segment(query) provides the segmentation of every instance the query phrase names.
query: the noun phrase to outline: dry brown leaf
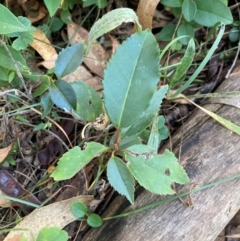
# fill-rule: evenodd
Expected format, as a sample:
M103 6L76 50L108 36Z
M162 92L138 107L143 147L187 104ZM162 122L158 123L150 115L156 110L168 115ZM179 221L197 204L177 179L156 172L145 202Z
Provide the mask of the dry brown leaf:
M68 82L77 81L82 81L91 86L97 91L101 90L102 88L102 83L101 78L96 76L94 78L91 74L84 66L79 66L75 71L68 75L63 77L62 79Z
M21 241L21 236L17 234L15 235L11 238L10 237L9 241Z
M101 77L103 77L103 72L106 66L105 61L106 63L107 57L107 56L106 52L102 46L96 40L92 46L90 50L88 55L85 57L83 61L86 65L91 71L92 72ZM79 42L85 43L88 39L88 31L82 27L80 27L77 25L73 23L74 24L69 24L67 27L68 37L70 41L71 45Z
M11 207L11 203L8 199L2 198L0 196L0 207ZM1 190L0 191L0 195L5 195Z
M46 16L48 12L44 6L41 6L38 10L36 15L36 11L34 11L34 14L28 14L27 16L29 20L33 23L34 23L42 19Z
M88 32L85 28L81 27L74 23L67 25L67 30L68 38L70 42L71 45L75 44L80 42L85 43L88 41L88 37L89 33Z
M100 78L96 76L94 77L93 77L84 81L85 83L91 86L97 91L102 90L103 86L102 88L102 82Z
M140 1L138 5L137 11L137 15L139 19L139 21L142 26L143 30L148 28L151 29L152 29L152 21L155 10L157 5L158 5L159 1L160 0L151 0L145 1L147 0L140 0Z
M33 42L30 44L32 48L34 48L40 55L44 60L49 60L53 58L57 54L56 50L55 50L46 36L39 28L36 28L36 30L33 36L34 38Z
M12 147L13 143L8 146L8 147L0 149L0 163L4 161L4 160L8 155Z
M162 27L161 28L165 26L171 22L172 20L172 18L167 15L166 15L160 11L156 9L154 13L153 19L152 22L152 26L153 30L154 28L158 28Z
M105 61L106 63L106 55L105 51L101 45L97 42L95 42L92 46L89 52L89 54L85 57L83 61L88 68L94 73L102 78L103 78L103 73L106 66Z
M55 55L50 58L51 59L45 60L37 64L36 66L43 66L47 69L51 69L51 68L55 67L55 62L58 56L58 54L55 54Z
M80 80L85 82L85 80L92 78L92 75L84 66L80 65L75 71L63 77L62 79L68 82L74 81L78 81Z
M37 0L30 0L32 1L24 0L18 0L17 2L20 4L21 8L25 14L28 19L33 23L38 21L44 18L48 13L48 12L44 5Z
M115 51L119 45L119 43L117 39L111 35L110 34L108 35L112 43L112 54L116 53L115 52Z
M4 240L5 241L12 241L12 238L17 235L23 235L28 241L33 240L32 237L36 238L38 234L41 229L47 226L55 226L61 229L70 223L78 219L72 214L71 209L71 204L75 202L82 202L86 204L86 205L90 205L91 201L93 200L93 196L89 195L82 195L75 197L59 202L51 204L35 210L30 214L23 219L18 225L16 225L15 229L10 232Z
M223 237L230 238L240 238L240 234L231 234L233 235L227 235Z

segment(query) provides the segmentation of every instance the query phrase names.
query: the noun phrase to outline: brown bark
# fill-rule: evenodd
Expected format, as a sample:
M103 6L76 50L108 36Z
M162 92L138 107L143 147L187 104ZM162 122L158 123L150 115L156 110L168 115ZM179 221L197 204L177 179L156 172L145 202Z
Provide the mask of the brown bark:
M213 241L238 210L240 206L240 194L239 196L240 182L238 179L192 194L192 199L194 203L194 207L190 209L177 200L171 202L137 214L122 218L108 221L99 229L92 229L84 236L83 241L146 241L160 240L167 241ZM240 157L239 153L240 141L240 137L222 126L199 110L195 110L191 117L177 132L172 138L172 143L173 151L177 157L180 153L180 160L191 180L189 185L176 188L180 192L188 190L194 184L198 184L202 185L240 173ZM117 197L108 209L103 216L107 217L138 208L161 199L161 197L139 188L136 192L136 200L134 205L130 206L128 202L121 196ZM233 122L240 125L240 120L239 116L240 112L238 108L231 106L232 102L225 99L218 100L222 104L214 104L213 102L217 103L218 99L211 99L204 107ZM216 92L223 92L240 90L240 77L235 77L226 79ZM240 99L235 98L235 104L240 106ZM162 152L171 145L169 143L160 150Z

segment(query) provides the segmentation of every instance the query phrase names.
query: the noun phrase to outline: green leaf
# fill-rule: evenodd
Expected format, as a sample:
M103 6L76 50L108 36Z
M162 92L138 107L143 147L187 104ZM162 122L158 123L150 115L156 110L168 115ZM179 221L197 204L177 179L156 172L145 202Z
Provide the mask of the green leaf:
M0 80L3 81L7 81L12 82L10 81L9 80L9 74L10 76L9 71L10 70L6 70L8 69L2 67L1 65L0 68ZM16 72L12 72L10 73L15 73ZM13 79L12 77L11 80Z
M28 28L28 31L30 31L34 32L35 30L34 26L33 28L32 25L31 21L27 18L22 16L18 16L18 20L26 27Z
M229 35L229 39L231 42L235 42L239 40L240 38L240 31L239 27L234 27L230 30Z
M84 203L80 202L74 202L76 203L72 203L71 208L71 212L72 210L73 215L79 219L84 217L87 214L88 210L87 206Z
M175 97L187 88L202 70L204 67L206 65L213 54L214 52L217 48L220 41L221 40L224 33L225 27L225 25L221 25L220 29L218 33L217 37L214 42L211 48L208 52L207 54L201 63L196 70L191 76L188 80L188 81L184 83L184 85L179 88L171 97Z
M151 129L150 135L148 141L147 145L153 147L154 149L154 153L152 154L157 155L160 143L160 141L161 141L159 137L158 126L158 116L156 115L152 124Z
M195 55L195 44L193 39L191 39L188 44L188 46L186 50L184 55L181 60L181 64L179 65L178 66L170 82L170 86L173 87L178 84L180 79L185 75L188 69L191 65Z
M56 32L60 30L63 26L64 24L61 20L61 19L57 17L54 17L50 19L49 22L49 27L52 32Z
M49 114L52 108L53 104L53 102L52 101L49 93L47 93L43 95L41 99L41 104L43 108L42 117L43 118Z
M33 131L45 130L46 129L49 127L51 127L51 123L42 123L38 124L38 125L34 127Z
M67 241L68 239L68 233L66 231L62 230L58 227L45 227L40 231L36 240L37 241L51 241L55 240L60 241Z
M36 97L41 95L50 88L51 84L50 79L50 77L46 75L43 75L42 77L42 81L40 85L35 89L32 95L34 96L32 97Z
M107 0L83 0L83 7L87 7L92 5L95 4L99 7L97 8L105 8L107 5Z
M87 222L89 226L96 228L101 226L102 224L102 220L100 216L96 214L92 213L88 215Z
M72 109L76 109L76 95L71 85L65 81L63 80L58 80L54 82L49 89L50 96L53 102L59 107L68 111L71 111Z
M204 26L210 27L217 23L217 22L221 22L224 24L230 24L233 22L233 18L230 10L222 1L216 0L209 0L205 1L201 0L195 0L195 2L197 6L197 12L194 18L195 21L200 24Z
M156 155L158 152L159 146L161 141L167 139L169 135L169 131L167 127L165 125L165 118L162 116L156 116L153 122L151 129L150 135L148 139L147 145L153 147L155 151L154 154Z
M158 45L154 36L148 29L142 32L134 34L129 38L120 46L119 46L114 55L109 62L104 73L104 82L103 80L105 106L108 115L114 126L118 128L128 127L141 117L146 110L153 95L156 90L156 86L159 80L159 52Z
M194 37L194 30L192 26L190 24L186 23L185 24L181 24L177 30L177 35L178 37L185 36L187 37L182 38L179 40L182 44L187 45L192 37L193 39Z
M5 7L1 4L0 5L0 34L9 34L17 32L25 32L29 30L28 28L21 23L18 18L14 15Z
M0 66L1 66L7 69L16 71L16 68L12 60L9 56L9 54L3 46L0 46ZM20 70L28 69L25 59L23 57L20 52L14 49L10 46L7 46L7 47L13 58L16 62L17 65Z
M134 136L124 137L122 138L120 142L119 149L122 150L127 148L133 145L141 144L142 143L139 137L135 135Z
M228 4L228 0L220 0L227 6Z
M192 0L184 0L182 6L182 12L185 19L189 22L193 20L197 11L196 5L194 1Z
M76 94L77 98L77 106L75 111L74 109L74 113L78 115L80 118L86 122L90 122L93 121L103 112L102 107L102 100L99 95L92 87L88 85L83 82L73 82L71 83L70 83L74 90Z
M72 24L73 23L72 18L72 16L69 10L67 8L66 10L62 10L60 14L60 17L63 23L64 22L66 24Z
M27 123L25 124L29 123L29 120L28 120L22 116L20 115L18 115L14 118L17 120L23 123Z
M95 40L103 35L119 26L124 22L133 22L137 25L136 26L139 31L141 30L141 26L138 20L138 18L136 14L132 9L126 8L120 8L107 12L109 13L103 15L103 17L96 22L94 24L91 29L89 33L89 40L86 51L86 55L87 55L90 49L92 44Z
M14 49L18 51L27 49L27 48L29 45L33 40L33 34L28 32L26 33L22 33L18 38L13 41L12 46Z
M145 188L154 193L160 194L162 195L173 194L174 190L170 187L173 182L176 182L182 184L188 183L189 179L187 175L182 167L178 162L174 154L167 150L166 150L164 154L162 155L151 156L142 154L135 155L130 152L125 152L125 157L128 162L127 166L132 174L136 179L139 183L141 185Z
M50 1L48 0L44 0L45 6L46 4L47 9L49 12L50 17L54 17L53 16L56 12L60 6L60 4L62 0L54 0Z
M149 105L147 109L139 119L135 121L135 123L127 130L123 136L132 136L140 133L149 126L152 122L155 116L159 109L163 99L165 96L168 90L168 86L166 85L164 86L163 86L156 92L151 100Z
M87 145L86 149L82 150L77 146L67 152L61 157L55 170L52 172L51 177L53 177L55 181L57 181L69 179L72 177L79 171L89 162L94 158L100 155L108 149L108 148L98 143L94 142L88 142Z
M14 71L9 71L9 73L8 80L10 84L14 79L16 75L16 72ZM4 75L4 71L6 74L6 69L4 69L3 73ZM7 72L8 72L8 71L7 70Z
M182 5L182 0L161 0L161 4L163 4L163 5L175 8L176 7L181 7Z
M154 152L155 151L153 147L146 145L141 144L139 145L134 145L126 149L125 151L130 154L134 156L141 156L139 155L143 156L147 159L148 159L153 156Z
M109 161L107 167L107 175L110 185L119 193L127 197L127 198L133 205L134 199L134 179L130 172L126 166L126 164L120 159L116 157L112 157Z
M139 135L133 135L135 136L124 137L120 140L119 149L119 150L123 150L133 145L142 144L141 137L137 136ZM109 143L110 148L114 149L114 143L116 136L115 134L111 137L110 144Z
M73 45L64 49L60 52L56 61L55 70L57 77L60 78L65 76L71 73L77 69L77 67L79 67L82 62L83 59L84 47L82 43L78 43L78 44Z
M20 239L20 241L29 241L23 236L21 236Z
M158 40L161 41L170 41L172 39L176 26L176 24L173 24L171 23L163 27L158 36L157 37Z
M169 135L169 131L166 125L165 124L165 118L163 116L159 116L158 119L158 126L159 140L161 141L167 139Z
M182 14L182 6L181 8L182 4L180 7L176 7L172 9L172 12L175 18L180 19L180 18Z

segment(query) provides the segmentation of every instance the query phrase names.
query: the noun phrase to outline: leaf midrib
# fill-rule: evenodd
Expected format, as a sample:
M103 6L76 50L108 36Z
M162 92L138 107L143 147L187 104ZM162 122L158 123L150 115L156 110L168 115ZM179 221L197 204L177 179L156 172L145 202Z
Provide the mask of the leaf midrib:
M131 81L129 81L129 83L125 96L125 98L122 105L122 110L120 114L119 119L118 126L122 125L121 124L121 122L123 114L125 108L124 108L126 104L126 102L129 96L130 87L133 79L133 75L134 76L138 61L143 50L143 47L142 47L145 42L145 41L147 37L147 35L145 35L144 40L143 39L141 49L140 51L136 61L135 60L135 65L133 70L132 73L131 77Z

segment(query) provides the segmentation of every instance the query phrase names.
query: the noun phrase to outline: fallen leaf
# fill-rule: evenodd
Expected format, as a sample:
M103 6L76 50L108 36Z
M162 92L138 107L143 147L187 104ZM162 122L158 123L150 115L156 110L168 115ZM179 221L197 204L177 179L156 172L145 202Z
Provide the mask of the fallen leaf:
M27 18L33 23L38 21L44 18L48 13L48 12L44 5L43 4L36 0L29 1L27 0L18 0L17 2L20 4L21 8L24 12Z
M8 155L12 147L13 143L8 146L8 147L0 149L0 163L3 162Z
M22 240L20 235L14 235L13 237L8 240L10 241L21 241Z
M11 203L8 199L2 198L0 197L0 202L0 207L5 207L3 208L10 207L11 207ZM0 195L1 197L1 195L5 195L0 189Z
M24 199L25 200L32 203L39 205L41 203L40 202L34 195L30 193L25 189L23 187L12 175L5 170L0 170L0 191L5 194L11 197ZM13 203L16 205L20 207L23 211L27 213L31 212L34 208L31 206L18 202L20 203Z
M137 11L137 15L139 19L139 21L142 26L143 30L149 28L147 29L152 29L152 21L155 10L157 5L158 5L159 1L160 0L147 0L149 1L144 0L140 0L139 4L138 5Z
M117 39L111 35L110 34L108 35L112 43L112 54L116 53L115 52L115 51L119 45L119 43Z
M34 48L40 55L44 60L49 60L53 58L57 54L56 50L55 50L46 36L39 28L36 28L36 31L35 31L33 36L34 38L33 42L30 44L32 48Z
M85 43L87 43L88 39L89 32L88 34L88 32L85 28L81 27L74 23L67 25L67 32L69 41L71 45L73 45L80 42Z
M71 209L71 204L75 202L82 202L89 206L94 197L90 195L81 195L73 198L58 202L51 204L35 210L30 214L23 219L7 236L3 241L12 241L11 239L16 235L20 235L24 236L28 240L32 240L33 236L36 240L38 234L41 229L47 226L55 226L61 229L70 223L78 219L72 214Z
M51 69L51 68L55 67L55 62L58 56L58 54L53 55L50 59L46 60L45 60L41 62L36 65L37 67L39 66L43 66L47 69Z
M77 81L79 80L84 81L93 77L92 75L84 66L80 65L75 71L70 74L67 75L62 78L64 80L68 82Z
M152 21L152 29L157 28L162 28L164 27L172 21L172 18L166 15L160 11L156 9L154 13L154 15Z
M101 78L100 78L96 76L94 77L93 77L84 81L85 83L91 86L97 91L102 90L102 83Z
M46 16L48 12L44 6L42 6L36 11L35 11L31 14L27 14L28 19L33 23L34 23L42 19Z
M94 73L100 77L103 78L103 72L106 67L106 55L105 51L101 45L97 42L95 42L91 47L89 53L84 59L83 61L86 66Z
M95 76L93 77L91 73L83 66L81 64L75 71L68 75L63 77L62 79L68 82L78 81L82 81L91 86L97 91L102 90L102 82L100 77Z

